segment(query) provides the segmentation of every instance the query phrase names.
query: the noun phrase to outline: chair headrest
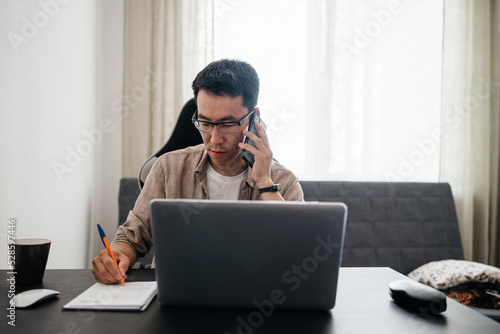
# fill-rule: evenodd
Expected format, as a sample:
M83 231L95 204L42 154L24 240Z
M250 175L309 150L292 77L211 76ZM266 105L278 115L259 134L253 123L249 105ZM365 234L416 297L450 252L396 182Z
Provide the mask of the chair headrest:
M144 163L140 170L139 175L138 181L139 183L139 187L141 190L149 173L154 163L158 158L156 156L152 156Z

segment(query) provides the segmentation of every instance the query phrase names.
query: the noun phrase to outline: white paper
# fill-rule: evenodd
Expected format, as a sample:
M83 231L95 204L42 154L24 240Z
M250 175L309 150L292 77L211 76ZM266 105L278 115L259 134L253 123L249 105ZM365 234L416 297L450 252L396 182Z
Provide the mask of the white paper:
M156 294L157 290L157 285L155 281L149 281L147 282L128 282L124 285L120 284L108 285L100 283L96 283L65 305L64 304L63 309L97 309L120 310L145 310Z

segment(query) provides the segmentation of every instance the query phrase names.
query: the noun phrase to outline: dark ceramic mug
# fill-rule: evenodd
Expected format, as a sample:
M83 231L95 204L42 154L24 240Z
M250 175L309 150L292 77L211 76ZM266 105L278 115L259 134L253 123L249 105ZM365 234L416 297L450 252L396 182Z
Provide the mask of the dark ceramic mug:
M40 283L43 281L44 274L48 258L51 242L49 239L31 238L29 239L17 239L14 244L15 248L15 259L14 270L16 273L16 285L32 285Z

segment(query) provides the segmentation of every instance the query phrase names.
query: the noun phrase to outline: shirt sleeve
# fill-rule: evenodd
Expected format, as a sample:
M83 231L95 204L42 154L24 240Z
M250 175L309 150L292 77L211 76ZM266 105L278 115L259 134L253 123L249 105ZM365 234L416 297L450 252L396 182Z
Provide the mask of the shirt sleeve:
M294 178L290 183L283 191L282 196L285 200L286 201L304 201L304 196L302 188L297 178L294 177Z
M304 196L303 191L298 179L292 172L282 165L278 163L273 163L273 166L271 174L272 179L274 183L280 183L282 186L281 194L285 201L304 201Z
M142 190L138 197L133 209L129 213L127 219L123 225L119 226L114 239L112 243L119 242L125 242L132 246L136 253L137 258L147 254L152 246L153 242L152 238L150 212L149 204L152 199L159 198L165 198L165 177L164 168L158 159L149 173Z

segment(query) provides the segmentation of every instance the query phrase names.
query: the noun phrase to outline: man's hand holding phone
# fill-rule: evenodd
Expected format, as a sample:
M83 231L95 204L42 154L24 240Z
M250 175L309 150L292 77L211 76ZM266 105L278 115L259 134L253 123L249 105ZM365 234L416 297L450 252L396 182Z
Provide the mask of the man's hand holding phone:
M271 176L271 167L273 158L273 154L270 147L269 141L264 128L253 116L251 122L253 122L254 132L243 129L243 134L255 144L251 145L246 141L238 145L244 150L242 156L245 156L245 150L253 156L252 176L255 182L255 186L260 189L272 186L273 182ZM284 200L279 192L269 192L261 194L263 200ZM250 165L248 158L244 159ZM252 126L248 126L251 131Z

